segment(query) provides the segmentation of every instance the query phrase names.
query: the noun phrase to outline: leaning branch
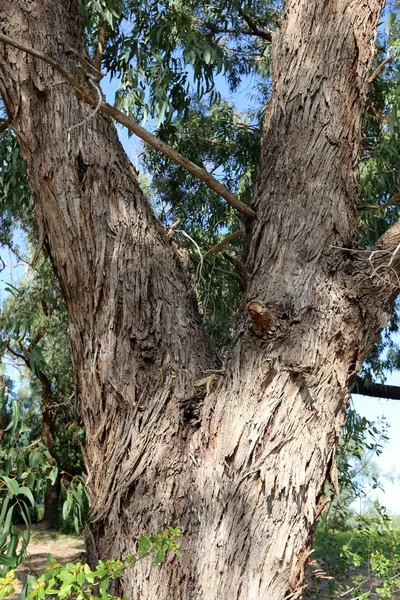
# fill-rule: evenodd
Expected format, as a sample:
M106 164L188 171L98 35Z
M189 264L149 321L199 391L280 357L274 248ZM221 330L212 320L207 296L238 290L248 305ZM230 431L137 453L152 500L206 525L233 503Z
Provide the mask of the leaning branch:
M220 252L233 240L243 235L245 233L242 231L237 231L228 235L220 242L207 251L203 256L203 259L208 258Z
M381 210L387 208L400 202L400 191L399 191L386 202L384 204L380 205L363 205L358 208L361 210Z
M268 30L264 29L260 29L255 22L243 9L239 6L238 11L241 16L250 28L254 33L256 35L268 41L268 42L272 42L272 32Z
M368 383L367 385L361 377L357 377L353 388L352 393L373 397L380 398L396 400L400 400L400 387L396 386L376 383Z
M94 96L88 86L83 88L65 69L50 57L7 36L0 34L0 41L35 57L53 67L75 90L79 98L124 126L138 137L155 149L161 152L176 164L184 168L223 198L234 208L251 220L255 218L256 214L253 210L238 199L235 195L204 169L196 165L191 161L183 156L142 127L133 119L104 101L99 104L98 98ZM93 77L87 74L85 74L93 87Z
M394 56L395 55L391 54L378 65L371 75L368 81L369 84L371 84L373 80L377 77L383 68Z
M188 159L173 149L141 126L133 119L107 103L103 102L100 107L100 111L108 115L121 124L155 149L161 152L176 164L182 167L204 183L211 189L223 198L234 208L251 220L255 218L256 214L253 210L238 199L235 195L204 169L198 166ZM94 105L93 98L90 104Z
M103 56L104 44L105 46L106 30L107 24L108 23L104 22L101 27L99 31L99 36L96 55L95 60L95 66L98 71L101 71L101 65Z

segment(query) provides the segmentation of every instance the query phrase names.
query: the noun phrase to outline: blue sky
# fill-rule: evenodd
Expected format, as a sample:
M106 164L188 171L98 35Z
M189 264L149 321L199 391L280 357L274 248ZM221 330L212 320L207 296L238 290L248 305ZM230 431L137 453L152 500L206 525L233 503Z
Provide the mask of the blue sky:
M390 426L388 434L389 440L381 455L372 459L378 466L382 474L382 483L384 488L384 492L376 490L369 493L369 499L373 500L378 499L392 514L400 514L400 401L393 400L379 399L357 395L352 395L354 406L358 413L370 420L376 420L381 417L385 417ZM400 374L396 373L388 377L386 383L394 385L400 385Z

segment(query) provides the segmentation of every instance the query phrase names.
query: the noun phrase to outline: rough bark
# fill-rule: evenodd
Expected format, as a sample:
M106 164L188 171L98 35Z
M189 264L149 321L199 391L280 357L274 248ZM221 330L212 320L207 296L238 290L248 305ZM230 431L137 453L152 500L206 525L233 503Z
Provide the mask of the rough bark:
M254 207L258 215L248 232L248 290L236 336L220 378L201 403L193 383L219 364L204 335L189 282L177 252L143 198L111 122L101 114L81 123L91 113L66 85L59 85L52 69L14 48L1 47L0 89L27 162L38 218L67 302L73 359L87 437L86 460L92 503L94 552L104 559L133 551L137 536L177 522L185 528L182 560L175 559L158 569L144 561L121 584L128 598L278 600L302 596L304 570L312 545L314 524L323 504L322 489L333 463L337 440L356 373L389 316L397 290L399 225L387 232L371 255L357 252L357 164L363 112L372 65L375 30L383 0L288 0L281 29L273 41L273 93L266 121ZM47 0L0 0L3 33L52 56L80 77L78 68L58 37L84 53L78 2Z

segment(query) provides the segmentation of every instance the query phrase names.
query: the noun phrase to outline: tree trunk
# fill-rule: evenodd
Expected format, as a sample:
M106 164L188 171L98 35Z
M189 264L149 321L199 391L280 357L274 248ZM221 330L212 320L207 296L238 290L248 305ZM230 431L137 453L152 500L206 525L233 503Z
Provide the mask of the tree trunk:
M92 507L94 549L100 558L117 558L134 550L137 536L179 523L185 530L182 559L172 559L158 569L145 560L122 580L122 591L129 599L274 600L300 597L305 584L304 571L312 547L315 522L323 506L322 489L329 472L335 484L334 454L351 387L358 369L390 315L397 289L399 226L394 226L377 244L378 253L357 253L357 165L363 113L373 56L375 30L383 0L288 0L281 28L273 40L273 92L266 121L254 207L258 215L248 232L248 261L249 283L235 339L224 366L224 374L201 402L193 384L208 369L218 368L218 359L206 339L187 274L177 252L144 199L110 121L83 105L50 67L12 47L1 47L0 87L12 126L22 146L36 203L37 215L67 302L74 369L79 388L87 440L85 456ZM85 54L77 0L63 0L0 0L4 33L53 57L83 82L74 54L66 52L61 40Z

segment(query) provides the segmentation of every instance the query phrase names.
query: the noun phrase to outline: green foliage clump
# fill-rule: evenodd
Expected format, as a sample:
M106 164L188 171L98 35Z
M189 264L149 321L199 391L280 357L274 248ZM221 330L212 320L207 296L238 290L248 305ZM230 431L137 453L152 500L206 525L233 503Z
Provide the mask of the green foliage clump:
M160 219L167 227L177 223L173 234L179 246L187 252L190 267L204 320L217 348L223 353L229 343L232 333L232 318L238 310L246 278L244 267L245 225L238 218L233 209L211 190L207 188L183 169L177 169L169 159L148 148L143 158L144 166L151 175L153 194L150 199ZM217 105L198 104L189 110L185 117L178 117L159 129L158 134L161 139L194 162L212 172L245 203L250 203L255 181L261 133L260 123L255 119L255 115L243 115L227 102L221 102ZM203 259L204 254L224 239L227 235L234 232L243 233L234 239L220 252Z
M15 246L13 239L13 234L18 228L22 222L26 223L29 227L33 227L33 200L31 191L28 185L27 179L26 166L21 153L15 134L8 129L0 135L0 243Z
M143 536L139 539L137 552L127 556L120 560L99 561L95 568L90 568L88 564L79 563L68 563L64 567L49 557L50 568L40 577L36 578L32 575L28 575L26 600L43 600L48 596L55 596L61 600L72 598L79 600L119 600L119 598L107 592L111 582L120 578L126 569L135 567L137 562L149 556L153 556L156 565L160 565L169 553L181 556L180 549L177 540L182 534L180 527L169 527L168 530L159 530L156 535L148 537ZM14 586L17 582L13 570L5 577L0 579L0 598L4 598L14 591Z
M398 543L400 530L394 526L384 507L377 501L371 502L368 497L371 491L382 488L379 471L373 461L374 457L380 454L388 439L386 421L371 422L350 409L346 423L340 439L337 460L340 498L332 487L328 486L325 492L330 501L318 524L313 557L313 571L316 565L317 577L312 583L307 597L316 598L336 599L343 593L345 597L361 599L392 598L391 594L398 592L399 580L397 576L400 571L400 547Z
M235 0L225 0L219 3L175 0L166 0L162 2L129 0L85 0L82 4L86 20L88 43L95 57L100 29L105 27L106 37L103 64L107 72L120 80L120 88L117 94L117 104L124 110L139 119L149 116L159 123L170 120L174 114L185 114L191 103L191 92L195 93L197 100L210 93L212 103L217 103L221 97L215 84L218 76L225 78L231 89L236 89L242 78L252 73L259 73L267 69L270 61L270 40L256 33L249 23L257 23L256 28L268 38L267 32L276 28L282 10L281 1L267 0L259 2L239 2Z
M1 444L0 453L0 543L0 575L6 576L9 570L14 569L23 559L29 539L31 516L31 510L35 508L37 502L42 499L47 480L53 482L57 479L58 472L46 447L39 440L31 441L29 437L30 429L26 426L21 418L20 406L16 400L12 401L10 409L6 411L7 398L3 384L0 390L0 418L1 422L0 435ZM15 524L16 512L27 528L21 531Z
M46 431L45 442L50 453L61 469L68 472L71 477L82 472L83 464L80 448L77 440L82 438L82 430L77 412L71 361L68 348L67 333L67 314L62 296L49 259L45 254L41 253L33 268L29 269L23 279L19 281L17 289L9 284L8 288L11 293L3 304L0 320L0 355L3 361L10 362L19 361L30 375L27 397L23 400L20 388L18 394L22 403L26 420L31 428L33 437L41 435L45 425Z

